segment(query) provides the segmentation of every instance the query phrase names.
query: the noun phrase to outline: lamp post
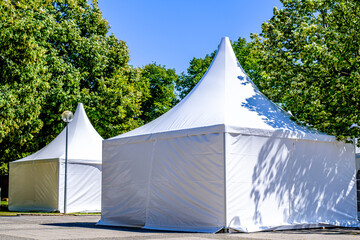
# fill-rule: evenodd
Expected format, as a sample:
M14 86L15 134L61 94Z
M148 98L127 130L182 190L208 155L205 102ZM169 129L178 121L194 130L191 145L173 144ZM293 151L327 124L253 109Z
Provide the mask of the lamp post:
M349 128L349 129L356 128L360 128L360 126L355 123L353 123ZM355 147L356 142L355 144L355 137L353 137L353 142Z
M62 119L65 123L66 121L66 135L65 154L65 165L64 184L64 213L66 213L67 197L67 168L68 158L67 160L68 154L68 125L73 119L73 113L70 111L64 111L62 114Z

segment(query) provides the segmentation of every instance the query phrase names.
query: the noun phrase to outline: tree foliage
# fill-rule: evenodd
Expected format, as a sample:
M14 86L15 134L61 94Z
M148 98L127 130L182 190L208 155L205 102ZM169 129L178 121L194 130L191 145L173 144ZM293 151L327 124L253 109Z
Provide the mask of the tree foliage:
M88 5L87 0L61 0L55 1L39 0L17 1L0 1L0 140L0 163L5 172L7 162L23 157L39 149L47 144L60 132L64 125L59 115L65 110L75 110L78 102L83 102L88 115L97 131L106 138L116 135L134 128L144 123L139 117L141 113L141 104L149 95L149 82L141 76L141 69L135 69L128 65L129 57L128 49L124 41L120 41L114 35L107 35L109 28L108 24L103 18L96 1L92 0L92 5Z
M283 0L283 9L274 9L274 16L267 22L262 25L262 32L259 36L253 34L254 44L253 53L259 67L259 76L258 87L272 100L282 104L283 108L291 111L298 121L332 135L336 135L340 139L347 139L348 137L359 136L359 129L348 129L351 124L360 122L360 77L359 73L360 53L360 2L347 0Z
M177 81L178 77L173 69L166 69L165 66L157 65L156 63L152 63L145 66L142 70L141 77L150 83L150 95L147 100L143 104L141 109L143 114L139 117L146 123L160 116L169 110L170 110L176 101L175 86L175 82Z
M190 92L201 79L208 69L216 53L217 52L214 52L209 55L208 54L203 58L194 58L190 61L188 69L187 68L187 73L182 73L176 83L176 89L178 92L179 98L182 99Z

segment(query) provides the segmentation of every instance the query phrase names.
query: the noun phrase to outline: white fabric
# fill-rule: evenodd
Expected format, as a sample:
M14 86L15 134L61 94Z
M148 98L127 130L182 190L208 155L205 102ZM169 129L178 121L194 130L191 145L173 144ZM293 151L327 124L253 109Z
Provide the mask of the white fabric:
M337 142L319 142L315 144L310 141L252 136L244 136L236 134L227 134L227 179L228 227L240 231L249 232L270 229L275 229L280 226L290 229L303 224L325 224L339 226L357 226L357 221L354 214L357 210L356 205L355 167L353 149L351 145Z
M102 164L93 164L89 163L85 164L73 163L68 163L67 188L67 212L101 212L101 176ZM64 212L64 182L65 162L61 160L60 164L59 189L58 195L60 196L58 209L62 212Z
M139 226L150 229L175 230L188 230L200 232L215 232L224 226L224 173L223 134L217 133L188 136L183 137L142 142L134 144L109 144L104 151L104 159L113 159L103 163L103 173L102 202L107 204L102 204L102 219L100 223L106 225ZM213 210L204 209L203 205ZM197 145L204 142L208 144Z
M246 133L252 130L256 130L256 134L262 135L272 133L276 131L289 137L316 140L329 141L333 141L334 137L314 132L302 127L291 121L289 115L282 110L266 98L256 87L245 73L238 62L232 48L228 38L223 38L220 44L216 55L211 65L206 73L193 90L178 104L168 112L151 122L130 132L114 137L113 139L163 132L199 128L208 126L223 125L235 132L240 133Z
M95 163L101 163L102 155L102 138L93 127L86 114L82 103L79 103L76 110L74 115L74 119L68 124L68 158L70 161L74 159L80 160L82 159L88 162L92 161ZM65 159L66 128L64 128L62 132L51 142L46 146L40 150L35 153L16 161L22 161L42 159L47 159L58 158Z
M148 202L147 207L145 228L157 228L161 225L161 229L168 230L175 230L190 229L198 231L204 231L208 229L217 231L223 227L224 206L224 201L223 197L224 189L223 167L224 159L222 143L223 143L223 135L219 133L212 133L214 134L200 135L155 141L153 149L153 154L148 193ZM205 144L200 145L196 144L200 142ZM198 206L207 206L205 208Z
M66 130L65 128L54 140L42 149L22 159L10 163L9 209L15 211L52 211L57 210L64 212L64 173ZM75 112L73 121L68 124L68 165L67 212L100 211L101 205L101 174L102 152L102 138L96 131L91 124L85 112L83 105L79 103Z
M52 211L58 208L58 165L58 161L54 159L52 160L26 161L15 163L17 164L10 163L9 186L9 211Z
M188 96L172 109L157 119L137 129L104 141L103 146L103 170L102 217L98 224L121 226L133 226L151 229L203 232L215 232L223 228L246 232L270 229L309 227L325 225L348 226L357 226L356 209L355 174L354 148L350 145L336 142L334 137L309 130L294 123L286 113L263 96L246 75L237 61L228 38L223 38L216 55L208 71Z

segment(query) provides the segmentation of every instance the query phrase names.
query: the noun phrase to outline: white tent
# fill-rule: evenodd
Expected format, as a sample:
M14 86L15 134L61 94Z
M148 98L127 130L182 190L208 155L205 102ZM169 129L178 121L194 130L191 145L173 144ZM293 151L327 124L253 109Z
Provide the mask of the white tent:
M226 36L221 42L216 55L206 74L186 98L165 114L151 122L134 130L103 142L102 217L98 224L120 226L135 226L151 229L209 232L215 232L223 228L247 232L279 228L311 227L324 225L347 226L357 226L354 149L352 145L337 142L333 136L313 132L294 123L287 114L261 94L239 65L229 40Z
M35 153L24 158L10 163L9 186L9 211L51 211L58 210L64 213L64 190L65 156L66 129L64 129L54 140L42 149ZM73 121L68 124L68 164L67 187L67 212L78 212L89 211L93 212L101 210L101 198L102 138L92 126L84 110L83 104L79 103L75 112Z

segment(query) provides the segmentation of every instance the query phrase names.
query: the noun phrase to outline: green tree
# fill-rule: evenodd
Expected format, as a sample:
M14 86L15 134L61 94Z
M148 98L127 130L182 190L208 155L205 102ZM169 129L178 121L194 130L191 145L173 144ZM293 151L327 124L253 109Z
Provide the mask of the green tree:
M149 82L141 77L141 70L132 68L128 65L129 57L128 49L124 41L119 40L112 35L107 35L109 28L108 23L104 20L95 0L89 6L86 0L62 0L54 1L42 0L14 1L0 1L0 161L1 169L6 173L6 164L10 161L23 157L39 149L47 144L60 132L64 125L60 118L60 114L67 109L74 111L78 102L83 102L86 110L95 128L103 137L107 138L135 128L144 122L139 117L141 113L141 104L149 95Z
M154 63L145 66L142 70L141 76L150 83L150 95L148 99L143 103L142 108L142 114L140 117L145 123L150 121L160 116L172 108L176 101L175 86L178 77L173 69L166 69L165 66L158 65Z
M190 65L188 69L186 74L182 73L176 83L176 89L178 93L180 99L182 99L188 94L204 75L208 69L216 53L216 50L212 53L207 55L203 58L194 58L190 61ZM249 76L251 78L255 80L259 77L257 73L256 63L256 59L252 57L251 51L252 47L252 43L247 43L244 38L238 38L238 40L231 43L237 58L243 68Z
M190 65L187 70L187 73L182 73L176 83L176 89L178 93L180 99L183 99L195 86L201 79L206 72L212 61L214 57L216 52L214 52L209 55L208 54L203 58L194 58L190 61Z
M262 25L262 34L253 36L254 42L253 54L257 60L259 71L258 86L270 99L282 105L285 110L290 110L297 120L319 130L336 136L341 140L360 135L359 129L348 129L352 123L360 123L360 82L359 67L360 59L359 55L360 43L360 2L347 0L282 0L283 9L274 9L274 16L267 22Z

